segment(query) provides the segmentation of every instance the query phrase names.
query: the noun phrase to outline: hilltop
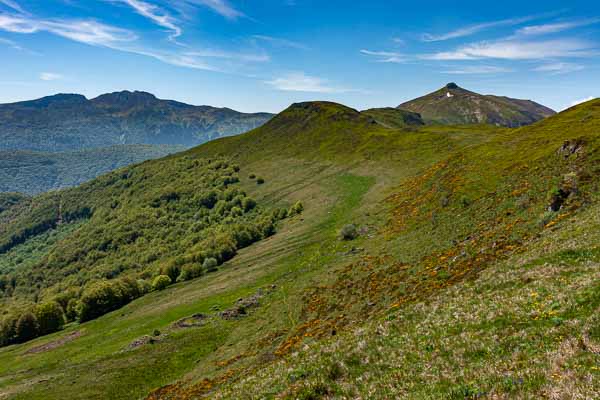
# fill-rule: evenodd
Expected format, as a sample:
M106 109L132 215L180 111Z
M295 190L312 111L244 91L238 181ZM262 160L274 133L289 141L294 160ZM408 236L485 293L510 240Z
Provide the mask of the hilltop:
M245 114L226 108L218 108L207 106L194 106L170 100L160 100L150 93L123 91L103 95L90 100L79 94L60 94L29 101L0 105L0 150L22 150L49 152L81 150L127 144L177 145L191 147L219 137L238 134L260 126L273 116L267 113Z
M3 332L10 332L14 315L30 309L41 318L47 302L56 302L67 311L69 324L49 335L0 348L0 393L14 399L141 398L155 399L238 398L409 398L461 399L487 396L502 398L598 398L600 329L599 252L600 100L593 100L518 130L488 125L421 125L414 114L384 110L362 112L333 102L296 103L260 127L242 135L222 138L171 156L120 169L78 187L31 197L8 195L0 199L0 286L2 290ZM172 283L167 288L147 286L166 273Z
M453 124L489 124L510 127L518 127L531 124L555 114L553 110L530 100L522 100L490 95L483 95L464 89L453 83L449 83L445 87L422 97L401 104L398 108L419 113L426 122L430 123Z

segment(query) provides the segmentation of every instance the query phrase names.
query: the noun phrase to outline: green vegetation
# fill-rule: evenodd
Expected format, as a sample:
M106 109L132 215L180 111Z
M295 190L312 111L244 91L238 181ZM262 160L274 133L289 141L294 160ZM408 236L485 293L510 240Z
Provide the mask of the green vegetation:
M0 214L9 224L0 226L0 245L7 249L0 259L49 234L70 232L46 249L33 268L19 266L4 275L17 288L4 298L7 332L16 329L14 306L57 301L71 321L83 302L77 287L110 287L91 297L118 308L87 322L75 321L56 333L0 350L0 391L15 399L110 398L184 399L207 398L332 398L597 398L600 392L599 349L600 194L597 184L600 173L600 104L598 100L578 106L531 126L513 130L488 126L431 126L392 128L350 108L325 102L296 104L258 130L240 136L217 140L185 153L118 171L77 188L23 200ZM176 276L166 290L151 291L151 282L161 274ZM361 233L351 242L340 240L340 229L352 223ZM266 184L239 178L236 172L264 177ZM137 287L143 297L122 296ZM556 211L547 211L557 199Z
M28 151L0 151L0 192L19 192L29 194L34 194L78 185L110 171L132 164L138 163L146 160L159 158L186 149L182 146L154 145L121 145L109 147L58 153L32 152ZM2 211L3 198L0 198L0 214Z
M403 110L412 111L420 114L425 122L441 124L490 124L511 127L518 127L534 123L555 114L553 110L529 100L522 100L490 95L482 95L461 88L452 82L445 87L427 95L402 104L398 108Z

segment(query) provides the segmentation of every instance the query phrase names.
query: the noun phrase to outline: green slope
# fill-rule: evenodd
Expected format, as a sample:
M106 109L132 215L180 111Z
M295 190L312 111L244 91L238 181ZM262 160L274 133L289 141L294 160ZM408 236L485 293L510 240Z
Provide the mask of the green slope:
M443 88L429 94L402 104L397 108L419 113L427 123L450 124L489 124L510 127L518 127L531 124L555 114L553 110L529 100L524 100L488 95L483 95L461 88L454 83L450 83Z
M33 194L75 186L118 168L137 163L150 159L158 158L186 149L182 146L154 145L122 145L74 152L52 153L21 151L0 151L0 192L17 192L29 194Z
M89 207L94 213L58 244L46 243L60 257L79 243L94 243L94 225L111 237L119 237L127 215L103 208L104 199L117 197L119 203L140 210L161 191L159 183L190 196L203 185L187 167L190 161L225 156L240 166L238 187L257 199L260 210L279 209L300 201L306 206L302 215L279 222L276 235L243 249L217 272L152 293L92 322L70 324L64 331L23 344L0 349L0 391L12 398L141 398L152 391L150 398L301 398L346 397L470 398L479 394L537 399L548 394L594 398L598 391L598 355L592 351L598 343L595 314L598 306L597 231L600 100L576 107L528 128L508 129L479 126L432 126L394 129L377 122L373 117L333 103L299 103L260 128L245 135L218 140L181 154L120 171L78 188L60 192L65 215L82 216L81 208ZM13 205L0 216L10 223L0 225L0 245L15 252L41 236L33 234L20 244L11 239L40 230L57 217L56 198L45 195ZM218 315L261 290L262 296L245 317L228 319ZM339 241L338 230L349 222L359 226L360 237L352 242ZM147 250L145 246L111 250L108 260ZM190 328L174 322L201 313L204 322ZM164 255L190 249L178 237ZM131 344L159 329L158 339L132 348ZM132 187L110 179L132 171ZM178 229L168 224L160 235L173 235ZM75 262L82 267L99 265L83 258ZM265 184L257 185L251 174L265 178ZM159 204L158 210L170 214L169 204ZM57 285L62 281L55 269L51 271ZM557 212L547 209L560 202ZM52 293L42 289L41 298Z

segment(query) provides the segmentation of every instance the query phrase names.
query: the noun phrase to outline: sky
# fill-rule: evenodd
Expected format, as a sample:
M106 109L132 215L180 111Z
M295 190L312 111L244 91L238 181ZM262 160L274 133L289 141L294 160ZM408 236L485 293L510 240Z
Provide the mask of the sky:
M435 90L450 82L480 93L530 99L559 110L585 100L600 97L600 1L506 0L499 2L465 1L458 2L373 0L365 1L317 0L0 0L0 103L15 102L58 93L79 93L91 98L104 93L123 90L144 90L163 98L201 105L228 107L247 112L279 112L294 102L314 100L336 101L358 109L393 106Z

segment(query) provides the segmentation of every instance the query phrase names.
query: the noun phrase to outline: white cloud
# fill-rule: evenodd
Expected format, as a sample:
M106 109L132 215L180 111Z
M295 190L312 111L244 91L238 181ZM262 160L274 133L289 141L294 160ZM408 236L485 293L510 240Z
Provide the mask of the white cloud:
M364 49L359 51L364 55L376 57L377 62L388 63L405 63L408 61L408 57L403 54L395 52L381 51L373 51Z
M346 89L336 88L329 85L328 81L320 78L307 75L303 72L292 72L267 82L265 82L279 90L284 91L312 92L317 93L339 93L352 91Z
M42 72L40 75L40 79L44 81L52 81L59 80L63 78L63 76L59 74L50 72Z
M24 50L22 47L13 41L7 39L1 38L0 39L0 44L2 44L12 48L16 50L20 50L20 51Z
M542 72L546 72L554 75L561 74L579 71L585 69L584 65L569 63L559 62L561 63L553 63L542 65L534 69L534 71Z
M182 35L182 29L177 24L176 19L157 6L141 0L121 0L131 7L139 14L149 19L158 25L168 29L172 31L171 40Z
M97 46L114 47L120 43L133 41L138 37L130 31L115 27L103 24L93 20L47 20L39 19L23 16L5 15L0 15L0 30L16 33L29 34L40 32L48 32L75 41Z
M16 1L12 0L0 0L0 4L3 4L12 9L23 14L27 14L27 13Z
M522 28L517 31L517 35L525 36L542 35L556 33L572 29L579 27L588 26L594 24L600 23L600 18L594 18L592 19L588 19L576 21L564 22L560 22L538 25L529 26Z
M507 68L495 66L464 66L464 67L443 71L443 73L448 74L457 74L462 75L462 74L466 75L471 74L475 75L480 74L491 74L506 73L513 72L513 70Z
M435 35L426 33L422 35L422 40L428 42L434 42L441 41L474 35L479 32L493 28L505 26L513 26L539 18L541 16L525 16L525 17L506 19L473 25L463 27L443 34Z
M596 99L592 96L589 97L571 102L570 107L576 106L576 105L584 103Z
M217 13L228 19L234 20L246 16L242 13L229 4L229 2L225 0L184 0L190 3L202 5L208 7Z
M301 43L296 42L286 39L263 35L253 35L252 38L256 40L263 41L277 47L286 47L304 50L308 50L308 47Z
M496 59L521 60L574 57L586 57L598 55L598 53L593 44L579 39L561 39L541 41L522 41L509 39L497 41L476 43L460 47L456 50L423 55L418 58L429 60L472 60L490 58Z

